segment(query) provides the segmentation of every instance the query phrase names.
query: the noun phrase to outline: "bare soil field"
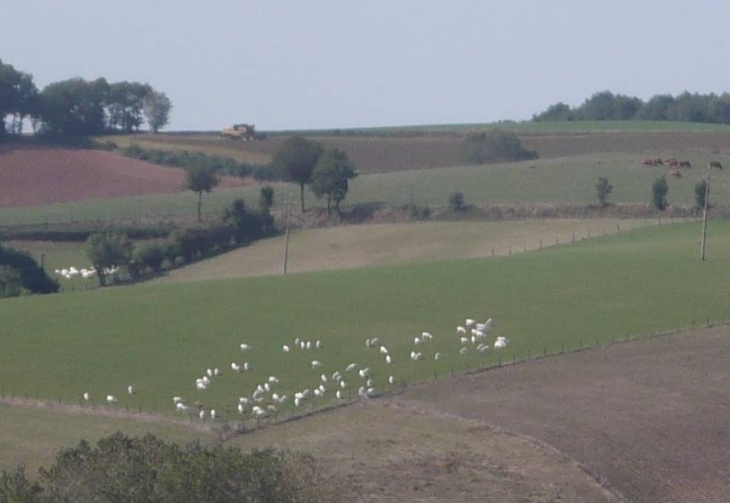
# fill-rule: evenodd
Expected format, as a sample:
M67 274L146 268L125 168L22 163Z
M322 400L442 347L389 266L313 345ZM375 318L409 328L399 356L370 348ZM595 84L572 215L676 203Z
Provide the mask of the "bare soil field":
M0 149L0 194L0 207L17 207L73 201L177 192L183 190L184 170L162 167L103 151L16 144L1 144ZM234 186L243 184L241 179L227 177L221 181L221 186Z
M572 461L553 449L485 425L477 421L405 407L392 400L371 400L260 430L234 438L230 444L246 449L272 447L311 454L315 458L319 472L329 484L337 488L344 501L391 502L411 502L588 503L615 503L621 501Z
M497 426L548 443L578 462L631 502L725 502L730 481L730 390L730 371L727 362L730 357L730 328L723 326L643 340L549 358L487 372L446 380L408 389L402 396L390 398L396 404L436 413L447 413Z
M441 133L407 136L394 135L320 136L313 138L327 148L337 148L346 152L361 173L379 173L454 166L464 164L462 153L465 133ZM546 159L601 152L655 152L660 156L670 152L675 155L682 151L730 153L730 135L726 133L704 132L633 132L564 133L560 134L526 134L520 136L524 148L538 151L540 157ZM215 137L197 137L166 135L144 135L133 141L147 147L175 150L183 148L194 149L231 156L247 162L263 163L268 162L287 137L275 136L261 141L241 142L220 139ZM120 145L127 144L127 140L116 139Z

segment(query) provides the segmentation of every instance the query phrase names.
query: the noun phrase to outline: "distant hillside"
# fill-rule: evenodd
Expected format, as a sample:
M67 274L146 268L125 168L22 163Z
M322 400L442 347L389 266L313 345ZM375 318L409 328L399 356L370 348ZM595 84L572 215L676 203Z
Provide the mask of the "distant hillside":
M115 197L126 197L151 194L171 193L183 190L184 170L167 168L101 151L11 143L0 145L0 207L17 207ZM227 178L222 181L222 186L243 185L242 179Z

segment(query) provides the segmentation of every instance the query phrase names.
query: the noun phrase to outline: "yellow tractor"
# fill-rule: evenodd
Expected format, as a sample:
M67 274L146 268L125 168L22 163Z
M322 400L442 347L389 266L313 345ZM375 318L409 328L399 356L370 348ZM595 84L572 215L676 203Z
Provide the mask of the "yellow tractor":
M243 140L247 141L255 139L255 125L251 124L236 124L232 126L224 128L221 132L222 136L235 140Z

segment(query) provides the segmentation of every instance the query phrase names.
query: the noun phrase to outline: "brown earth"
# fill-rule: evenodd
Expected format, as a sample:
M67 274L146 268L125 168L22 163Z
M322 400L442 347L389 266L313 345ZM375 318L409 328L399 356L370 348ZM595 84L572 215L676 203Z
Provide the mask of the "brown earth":
M20 144L2 144L0 151L0 207L16 207L93 199L136 196L141 195L183 191L184 173L183 169L167 168L120 156L109 152L94 150L84 150ZM221 186L231 186L242 185L242 180L225 176L221 181Z
M500 427L551 445L579 463L629 500L639 502L727 502L730 483L730 371L727 362L730 357L730 328L720 327L711 329L660 337L559 356L408 389L403 395L391 398L395 403L437 413L446 413Z
M328 148L337 148L345 151L361 173L387 172L452 166L464 163L462 156L464 136L451 134L429 135L409 137L388 136L338 137L331 136L313 138ZM555 158L602 152L671 152L693 151L730 153L730 135L723 133L695 133L669 132L643 133L603 132L601 133L542 135L522 135L521 140L524 148L537 151L541 158ZM235 148L271 156L285 139L277 137L257 142L236 142Z

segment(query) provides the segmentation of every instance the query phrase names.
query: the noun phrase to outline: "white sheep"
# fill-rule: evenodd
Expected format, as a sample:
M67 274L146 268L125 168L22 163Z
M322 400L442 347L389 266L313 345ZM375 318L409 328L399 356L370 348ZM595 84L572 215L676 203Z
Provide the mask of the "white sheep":
M88 392L84 392L82 396L85 401L89 401L90 399L90 394Z
M348 372L356 369L357 365L356 363L351 363L346 367L346 371L348 371Z
M128 394L131 395L135 393L135 389L134 389L133 385L128 385L127 390Z
M241 351L247 351L251 349L251 346L248 344L243 343L239 345L241 346L240 347Z
M383 354L388 354L388 349L384 346L380 346L380 352Z
M283 345L283 350L285 353L289 353L290 351L290 349L288 345Z
M391 364L392 362L392 360L390 355L386 355L385 360L387 364Z
M312 360L311 364L312 366L312 368L318 368L322 366L322 364L320 361L316 360Z
M106 398L106 400L108 404L114 404L118 402L117 398L115 396L111 395L107 395Z

